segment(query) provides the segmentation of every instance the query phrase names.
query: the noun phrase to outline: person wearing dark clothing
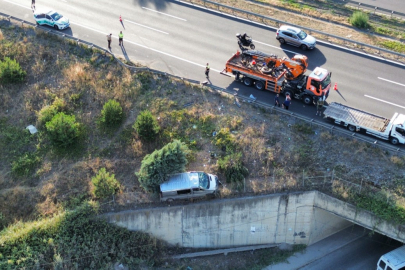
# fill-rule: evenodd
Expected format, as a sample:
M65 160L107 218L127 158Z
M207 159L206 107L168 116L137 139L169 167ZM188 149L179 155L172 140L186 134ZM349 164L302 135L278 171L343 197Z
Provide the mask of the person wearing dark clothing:
M322 111L324 103L324 96L320 97L317 100L316 104L317 110L316 115L322 116Z
M275 105L273 106L277 106L280 107L281 106L279 98L279 94L276 94L275 99Z
M32 0L31 8L34 10L35 10L35 0Z
M209 63L207 63L205 71L206 78L209 78L209 74L210 68Z
M286 98L283 104L283 107L287 110L288 110L291 103L291 99L289 95L286 95Z

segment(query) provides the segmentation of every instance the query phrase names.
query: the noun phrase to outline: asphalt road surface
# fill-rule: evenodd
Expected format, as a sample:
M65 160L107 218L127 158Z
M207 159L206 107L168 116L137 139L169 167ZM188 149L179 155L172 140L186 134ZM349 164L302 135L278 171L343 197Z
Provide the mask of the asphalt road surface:
M381 8L387 9L392 11L397 12L405 13L405 1L401 0L356 0L357 3L359 3L371 5L376 7ZM343 2L343 0L335 0L333 1L339 2Z
M180 76L201 81L205 80L204 69L207 62L211 65L210 83L248 96L252 94L263 102L273 103L274 94L247 87L229 77L218 74L225 68L225 63L238 48L235 35L238 32L246 32L253 37L257 50L278 55L291 57L297 53L305 53L309 59L309 68L307 74L317 66L321 66L331 71L333 84L338 83L339 92L332 90L327 102L338 102L390 118L394 112L405 113L405 73L404 65L387 61L318 42L316 49L304 52L297 48L286 45L281 46L275 38L275 30L255 23L230 17L226 15L175 1L156 1L136 0L126 1L88 0L84 1L74 0L36 0L36 9L52 8L70 19L71 27L61 32L83 39L103 47L107 47L106 33L113 33L112 52L125 58L145 64L152 68ZM0 0L0 11L29 21L34 22L29 0ZM316 118L314 106L308 107L298 100L293 100L290 111ZM119 31L124 32L124 49L119 48L117 39ZM118 22L121 14L124 23Z
M310 246L302 253L297 253L290 257L287 262L269 266L264 269L269 270L283 270L287 269L314 270L323 270L327 269L340 270L355 270L376 269L377 262L382 255L403 245L399 242L377 233L373 233L369 230L357 225L353 225Z

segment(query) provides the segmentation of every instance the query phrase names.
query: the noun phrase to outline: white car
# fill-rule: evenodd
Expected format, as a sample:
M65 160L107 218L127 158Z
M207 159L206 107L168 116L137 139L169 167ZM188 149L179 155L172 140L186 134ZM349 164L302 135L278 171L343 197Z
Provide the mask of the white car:
M295 46L299 47L303 50L312 49L314 49L316 45L316 39L313 37L309 35L300 29L299 28L285 25L283 25L277 30L276 35L276 39L282 44L286 43Z
M70 26L68 18L64 17L60 14L52 10L38 10L34 12L34 20L35 18L37 24L40 25L47 25L53 27L58 30L66 29Z

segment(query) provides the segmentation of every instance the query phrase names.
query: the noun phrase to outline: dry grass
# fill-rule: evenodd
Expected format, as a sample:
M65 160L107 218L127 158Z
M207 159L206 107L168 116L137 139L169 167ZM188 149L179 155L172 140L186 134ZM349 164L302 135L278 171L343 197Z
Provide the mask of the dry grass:
M305 135L290 128L299 122L282 114L263 113L246 102L240 108L234 105L233 97L202 87L158 75L146 73L132 73L99 54L66 42L61 43L38 32L28 30L27 34L22 36L20 42L29 49L12 50L23 61L22 66L27 71L28 79L23 86L0 87L1 96L0 105L10 112L0 111L0 119L5 118L17 128L22 129L29 123L35 123L40 109L60 99L65 102L65 110L74 115L86 127L82 148L71 153L58 153L48 146L46 136L28 145L21 145L21 151L40 149L41 164L25 179L13 176L9 171L14 150L7 144L0 145L8 151L7 160L4 151L0 154L0 211L10 219L32 218L38 215L52 215L62 207L87 198L91 198L91 179L102 166L114 174L124 189L116 197L118 204L125 205L156 202L157 198L143 192L134 174L139 168L143 157L164 145L170 138L163 136L153 143L142 142L131 128L139 112L145 109L151 110L158 119L163 132L169 130L173 138L180 138L189 143L191 139L196 141L188 166L188 170L201 170L218 174L225 186L221 192L223 197L239 194L242 188L229 185L216 165L217 158L224 153L212 144L212 128L218 131L222 128L229 128L238 145L238 149L243 153L243 162L250 172L245 188L247 192L264 193L301 189L302 169L308 177L314 172L322 172L339 164L347 168L346 176L361 179L371 174L371 181L395 179L397 173L404 173L404 167L398 167L400 157L395 158L357 141L332 135L328 131L320 129L314 134ZM122 126L108 134L96 125L103 103L109 99L116 99L122 104L126 118ZM312 162L300 168L306 149L297 150L297 146L306 144L313 140ZM2 32L3 40L15 38L13 29ZM4 48L0 47L0 53L4 53ZM68 51L73 54L61 54ZM193 102L191 106L183 107Z

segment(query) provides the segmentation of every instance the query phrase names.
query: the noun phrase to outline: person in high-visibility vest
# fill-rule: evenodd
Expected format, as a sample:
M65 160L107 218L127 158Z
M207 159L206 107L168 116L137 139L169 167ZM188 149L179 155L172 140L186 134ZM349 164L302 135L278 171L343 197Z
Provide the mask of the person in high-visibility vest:
M123 46L123 35L122 31L120 31L119 36L119 45L122 46Z

